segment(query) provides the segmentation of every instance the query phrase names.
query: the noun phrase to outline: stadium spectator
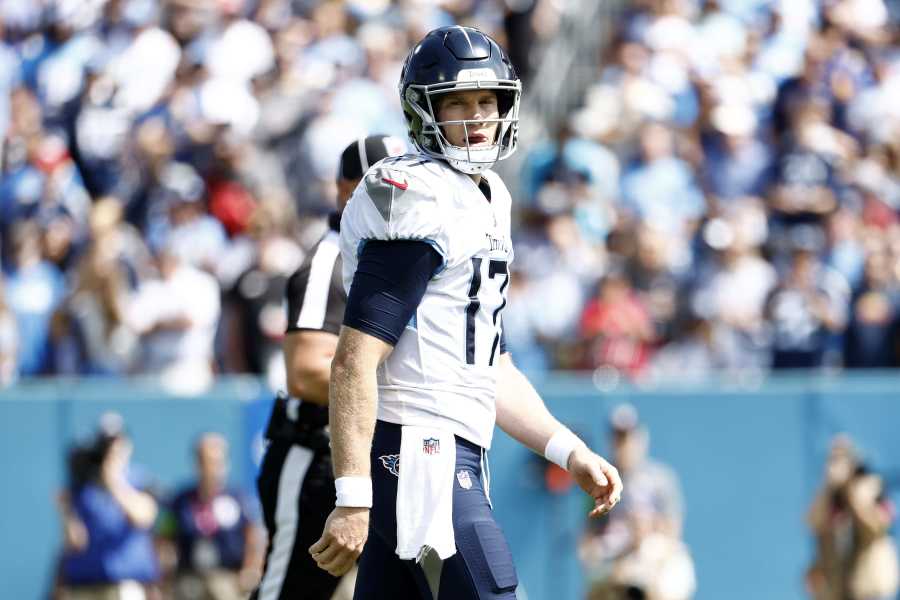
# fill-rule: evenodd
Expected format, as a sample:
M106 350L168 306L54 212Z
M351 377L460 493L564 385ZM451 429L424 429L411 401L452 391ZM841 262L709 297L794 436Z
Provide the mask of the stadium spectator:
M720 216L708 220L702 230L703 241L712 250L712 254L695 275L694 289L690 300L691 310L715 323L714 328L736 341L745 357L744 366L764 366L767 361L764 311L767 299L778 281L775 269L761 254L760 248L765 240L767 231L766 216L758 200L753 198L743 198L734 200L720 212Z
M141 354L137 362L139 373L159 377L163 386L174 392L184 394L196 393L206 389L212 384L213 342L220 311L220 293L214 277L188 264L167 246L157 256L159 277L141 283L126 311L125 319L129 326L141 336Z
M695 382L710 378L716 373L731 372L758 366L747 355L736 333L730 328L716 321L694 314L679 319L673 340L663 346L654 354L648 367L648 373L652 378L666 381Z
M712 113L711 123L718 135L710 142L706 152L706 164L704 170L704 188L717 202L724 203L739 198L750 196L758 197L764 194L770 170L772 157L770 148L756 137L757 131L757 118L752 107L745 104L723 105L716 106Z
M517 363L524 372L533 373L546 371L551 360L550 354L541 342L543 338L540 325L540 303L534 299L538 296L534 292L537 285L529 276L529 271L513 271L510 280L510 284L507 292L510 306L505 310L504 321L504 331L508 346L515 354Z
M704 198L696 184L690 165L675 155L673 132L663 123L649 123L642 128L639 139L641 157L625 169L621 180L622 200L624 208L640 219L672 236L676 240L686 242L692 232L692 227L704 212Z
M649 312L634 291L627 275L620 271L610 271L600 283L597 296L588 302L582 314L579 332L586 345L586 360L589 367L609 366L625 374L636 375L644 368L651 354L655 333Z
M872 253L867 257L862 284L854 292L851 300L849 322L844 337L844 349L845 365L850 368L883 368L900 366L900 290L892 277L888 256L883 253Z
M528 265L527 274L522 275L531 281L522 283L529 290L526 305L515 309L528 312L531 325L547 344L560 343L576 331L579 316L583 308L585 282L592 282L600 265L590 246L581 234L573 216L567 213L551 214L538 211L528 214L529 226L516 241L516 251L523 264Z
M661 528L654 507L638 502L632 505L628 518L632 535L628 548L617 558L607 581L592 588L588 596L588 600L631 600L636 598L651 600L690 600L696 588L696 581L693 564L688 550L684 543Z
M165 225L168 193L163 183L163 178L166 168L171 164L175 148L174 132L168 129L160 117L151 117L138 124L130 139L131 143L126 163L127 168L115 194L124 202L126 221L139 230L151 246L157 245L160 234L156 231Z
M808 588L815 600L889 600L895 598L900 587L900 570L896 545L888 531L894 520L894 507L887 497L883 479L861 462L857 448L847 436L839 435L833 439L825 468L824 479L808 511L807 523L815 539L816 556L807 573Z
M260 576L262 559L262 540L254 510L244 494L227 484L228 468L228 442L218 433L204 433L194 447L195 457L196 481L175 494L167 509L166 524L162 525L162 533L175 544L177 558L174 591L175 600L237 600L245 597L256 584Z
M72 159L62 132L50 126L51 119L46 112L46 107L30 89L19 87L10 93L11 121L3 141L2 164L2 179L0 183L0 223L7 234L10 228L22 219L37 219L47 221L62 213L83 225L91 201L83 186L81 176Z
M825 265L841 274L847 281L851 288L855 289L860 285L866 259L866 250L862 241L863 225L861 217L855 211L843 207L829 216L826 231L827 246L824 256Z
M243 137L230 130L217 138L213 147L212 162L204 174L209 190L208 212L224 225L226 232L232 237L243 232L260 199L286 188L283 172L275 157L257 150Z
M284 362L281 347L282 339L288 322L283 306L284 293L289 277L300 264L306 255L279 224L279 215L268 205L260 205L253 213L246 232L252 245L254 257L231 287L225 300L228 310L234 311L233 328L230 333L227 356L242 363L237 370L265 375L273 387L278 387L285 378Z
M831 127L828 122L828 106L819 101L812 100L796 108L792 118L792 128L783 141L776 163L773 185L769 191L770 207L777 222L786 227L807 223L822 224L824 218L838 207L838 195L845 183L839 170L840 162L849 159L853 142L844 134Z
M158 509L156 499L145 491L146 482L130 463L133 447L124 429L121 416L108 412L101 417L97 432L87 444L73 448L69 456L69 488L59 496L64 548L60 573L65 599L70 600L99 600L109 598L132 598L142 600L152 597L147 593L158 578L158 566L151 533Z
M792 130L792 124L803 105L814 99L821 99L826 102L830 101L830 96L826 80L825 65L830 53L825 39L817 36L810 36L801 69L791 77L784 80L779 87L772 108L772 120L773 132L777 139L781 139ZM830 113L830 103L828 107Z
M65 295L65 284L63 276L55 266L43 259L38 225L32 220L17 222L12 232L11 250L13 255L13 266L6 276L6 291L8 304L16 318L19 342L18 369L20 376L32 376L48 373L50 365L50 328L53 313Z
M274 54L270 37L260 25L244 17L245 0L232 0L218 3L219 21L210 36L205 51L204 66L212 78L232 81L236 84L243 85L249 84L253 78L267 72L273 66Z
M670 468L648 457L649 433L639 420L637 410L629 404L621 404L610 413L609 424L614 458L623 466L623 510L589 526L585 531L579 547L579 555L590 582L590 598L600 600L636 597L626 595L629 588L637 588L647 598L691 598L694 586L693 566L688 551L680 541L684 514L683 498L677 476Z
M161 183L166 194L165 204L168 210L164 220L159 223L159 233L172 252L191 266L211 272L215 271L217 262L226 248L226 233L221 221L208 214L204 205L205 186L202 180L191 166L181 163L170 163L163 172Z
M140 282L150 277L153 272L153 259L144 239L136 228L125 220L125 208L119 197L110 196L98 198L94 201L88 221L90 242L86 250L90 250L92 244L102 248L114 260L118 263L126 278L128 289L133 291Z
M538 191L543 183L555 179L565 179L560 176L569 173L581 175L587 183L596 189L596 195L602 200L611 200L618 197L619 173L620 167L618 158L610 150L594 141L576 134L586 130L585 124L573 116L571 125L561 127L556 139L551 142L540 143L529 149L522 171L523 186L526 195L532 203L536 200Z
M81 259L74 290L54 316L53 339L53 355L55 372L76 375L123 375L128 374L136 354L138 337L125 321L125 312L130 296L127 273L117 258L113 238L97 237Z
M621 153L630 152L635 145L638 132L642 124L649 120L664 120L672 114L673 102L667 95L665 89L650 77L652 53L646 45L634 36L626 34L608 51L611 58L602 68L597 81L586 92L584 110L576 113L575 120L588 125L592 137L607 140Z
M840 275L823 267L814 252L807 248L799 247L794 250L791 266L767 300L766 313L772 324L773 335L772 350L772 367L776 369L822 367L825 363L829 335L842 331L846 320L846 304L849 294L849 287Z
M871 140L877 143L888 143L895 130L884 125L900 121L897 105L889 99L896 93L900 81L890 51L886 48L878 50L874 59L873 84L860 90L850 102L847 108L847 122L849 131L857 137Z
M660 231L648 226L638 226L634 238L635 246L632 254L626 260L626 267L631 276L638 296L646 306L652 319L656 336L661 341L669 340L672 335L679 303L678 296L684 284L684 274L679 267L677 255L673 257L671 240Z
M9 306L4 281L0 275L0 387L5 387L16 380L18 373L18 330L15 317Z

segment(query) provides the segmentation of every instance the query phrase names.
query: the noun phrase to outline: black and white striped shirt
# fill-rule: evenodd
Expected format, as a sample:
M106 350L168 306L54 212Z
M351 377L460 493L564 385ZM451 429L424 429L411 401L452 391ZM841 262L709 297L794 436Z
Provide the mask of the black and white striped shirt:
M314 250L300 268L290 277L286 290L288 313L287 333L304 330L320 330L338 335L346 307L347 297L342 285L342 263L339 246L338 220L332 217L329 231L319 242Z

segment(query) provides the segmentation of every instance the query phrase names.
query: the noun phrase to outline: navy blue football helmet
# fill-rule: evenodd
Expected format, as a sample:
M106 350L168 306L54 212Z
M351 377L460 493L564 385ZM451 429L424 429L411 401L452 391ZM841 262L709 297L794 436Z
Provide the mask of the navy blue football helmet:
M468 174L480 173L498 161L507 158L515 151L517 143L519 103L521 94L521 83L505 51L491 38L477 29L458 26L438 28L428 33L412 50L404 63L399 86L399 91L411 141L424 154L447 161L453 168ZM469 120L438 122L435 112L435 96L451 92L477 89L494 90L498 98L499 118L475 121ZM450 145L440 126L459 123L466 127L486 121L498 123L497 135L491 147L482 148L462 147Z

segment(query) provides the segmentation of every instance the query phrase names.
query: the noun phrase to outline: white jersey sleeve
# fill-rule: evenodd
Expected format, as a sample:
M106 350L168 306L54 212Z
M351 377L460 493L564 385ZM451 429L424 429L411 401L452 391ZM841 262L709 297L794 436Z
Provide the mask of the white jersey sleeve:
M405 155L384 160L371 167L351 197L343 214L341 224L342 245L351 244L352 259L344 264L344 284L347 292L357 265L355 258L367 240L422 240L432 245L446 261L451 252L444 208L447 203L441 201L441 187L427 165L431 162L416 155ZM345 262L347 252L344 247Z

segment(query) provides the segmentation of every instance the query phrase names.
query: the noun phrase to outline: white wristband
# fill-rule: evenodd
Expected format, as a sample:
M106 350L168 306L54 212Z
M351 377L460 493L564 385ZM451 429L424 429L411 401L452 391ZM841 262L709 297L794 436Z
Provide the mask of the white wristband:
M544 455L546 459L558 465L565 470L568 470L567 466L570 455L582 442L578 437L566 428L563 428L556 431L550 439L547 444L544 451Z
M372 483L370 477L354 476L339 477L335 480L336 496L336 501L335 505L338 507L349 507L372 508Z

